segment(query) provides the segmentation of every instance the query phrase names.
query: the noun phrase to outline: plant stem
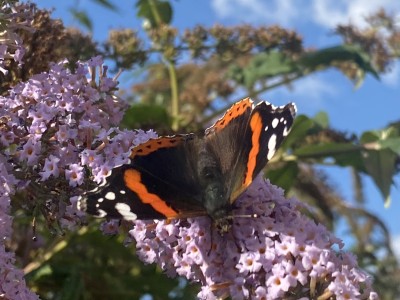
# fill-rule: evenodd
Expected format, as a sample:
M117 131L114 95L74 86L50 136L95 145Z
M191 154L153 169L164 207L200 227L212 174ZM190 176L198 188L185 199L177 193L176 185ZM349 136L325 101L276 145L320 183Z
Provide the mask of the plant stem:
M166 57L164 52L164 58L166 62L169 74L170 81L171 95L171 113L173 121L172 122L172 129L176 131L179 127L179 106L178 85L175 66L174 62L170 58ZM153 0L149 0L150 7L155 20L157 26L161 26L163 22L160 15L158 10Z
M161 25L162 22L161 17L153 0L148 0L149 2L149 6L150 4L151 11L154 17L155 21L158 25Z
M24 270L24 274L27 274L41 267L46 261L50 260L53 256L61 251L66 247L67 247L68 243L64 238L61 238L53 244L41 257L36 259L24 267L23 272ZM86 233L87 229L85 228L81 228L78 232L79 235Z
M178 85L175 66L174 63L169 60L168 59L167 64L170 79L171 95L171 112L173 120L172 125L172 129L176 131L179 127L179 102L178 89Z

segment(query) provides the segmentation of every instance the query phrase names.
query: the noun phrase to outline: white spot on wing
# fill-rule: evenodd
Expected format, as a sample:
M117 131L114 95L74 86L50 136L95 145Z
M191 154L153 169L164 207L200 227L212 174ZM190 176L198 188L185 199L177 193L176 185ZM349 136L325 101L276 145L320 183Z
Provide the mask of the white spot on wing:
M124 195L125 193L126 195L126 191L124 190L120 190L120 193Z
M289 132L288 129L287 125L286 127L285 125L283 132L283 136L287 136Z
M96 186L95 188L89 191L89 193L93 193L99 190L99 186Z
M97 201L98 202L100 203L104 201L104 198L98 198Z
M78 199L77 204L77 206L78 210L85 211L86 209L86 199L80 196Z
M268 125L267 125L264 130L267 131L269 127Z
M137 215L132 212L131 211L129 205L124 203L117 203L115 207L115 208L121 215L124 219L130 221L135 220L137 219Z
M271 150L275 149L276 145L276 138L277 138L276 134L272 134L268 142L268 149Z
M106 199L109 200L115 200L116 198L116 196L114 192L107 192L107 194L105 196Z
M106 216L108 214L103 210L99 209L97 212L97 217L100 217L101 218Z
M271 150L270 149L267 155L267 159L270 160L271 160L275 153L275 149Z
M270 160L273 156L275 154L276 148L276 134L273 134L270 138L268 142L268 150L269 150L267 155L267 159Z
M275 128L278 126L279 122L280 121L276 118L275 117L272 121L272 127Z
M99 184L97 188L94 188L97 189L100 187L102 187L106 185L107 183L107 182L106 178L110 176L112 173L112 172L113 171L109 170L102 180L100 184Z

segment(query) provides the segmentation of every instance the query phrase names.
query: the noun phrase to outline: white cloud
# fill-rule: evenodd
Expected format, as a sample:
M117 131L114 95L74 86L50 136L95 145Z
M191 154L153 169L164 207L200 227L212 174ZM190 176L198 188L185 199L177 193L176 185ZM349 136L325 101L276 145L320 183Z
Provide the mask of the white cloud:
M399 86L400 80L400 63L397 61L395 61L391 67L391 69L388 73L384 74L381 76L382 80L383 83L387 85L392 87L396 87Z
M393 237L392 236L391 244L393 245L391 245L395 255L400 263L400 235L398 235Z
M285 86L270 91L262 98L268 99L281 98L290 100L295 96L297 100L294 102L301 102L303 107L307 107L311 108L315 110L319 110L326 105L325 99L330 99L337 95L340 91L337 86L333 85L330 81L324 80L321 76L315 75L310 75L294 82L293 82L289 88Z
M386 0L372 0L368 1L362 0L354 0L350 1L346 0L314 0L312 3L312 14L314 22L322 26L332 28L341 23L348 23L349 21L354 25L362 27L366 26L365 18L381 8L385 8L389 12L400 12L400 1Z
M291 93L297 95L306 97L314 100L323 98L328 95L335 95L337 92L333 87L332 83L323 80L317 75L310 75L293 83L293 85Z
M312 1L298 0L212 0L211 3L213 9L220 18L230 18L239 21L273 23L278 23L285 26L292 26L299 23L312 22L327 28L333 28L340 23L346 23L350 22L355 25L362 27L366 25L365 18L379 9L384 8L389 12L400 12L400 1L388 0L350 0L312 0Z
M218 16L222 18L230 18L241 21L252 22L256 22L261 21L267 23L278 23L284 25L290 25L296 19L301 16L299 8L299 0L271 0L267 1L259 0L212 0L211 3L212 7Z

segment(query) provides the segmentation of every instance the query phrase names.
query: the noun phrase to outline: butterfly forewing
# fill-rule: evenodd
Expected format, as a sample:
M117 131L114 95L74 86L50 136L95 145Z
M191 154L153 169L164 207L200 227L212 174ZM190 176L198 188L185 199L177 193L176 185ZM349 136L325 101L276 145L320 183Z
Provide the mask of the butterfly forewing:
M249 135L249 128L248 128L253 106L253 102L248 98L247 98L233 105L227 112L222 119L218 120L211 128L207 129L206 133L205 142L209 145L210 151L219 159L225 186L227 193L227 197L228 201L237 184L243 181L243 175L246 171L246 164L247 156L250 151L252 146L251 141L247 136ZM230 121L224 121L224 118Z
M80 200L80 209L96 216L112 218L121 218L129 220L140 219L153 219L176 218L183 214L187 215L196 212L204 214L204 209L201 204L201 191L198 186L195 166L196 158L191 158L196 151L197 138L192 135L182 136L163 137L149 141L137 147L133 148L130 163L113 169L111 175L107 177L105 185Z
M250 122L259 118L260 120L251 125L252 129L252 139L257 140L257 138L259 147L253 146L252 153L249 154L249 158L246 177L249 180L253 180L258 175L275 153L289 132L293 123L296 112L296 107L291 103L281 107L276 107L266 102L262 102L256 106L252 113L252 116Z
M265 166L275 153L292 126L296 111L294 104L290 103L285 106L280 107L276 107L266 102L261 102L253 108L250 106L251 100L245 99L234 105L228 112L239 107L246 107L241 113L231 119L228 126L217 126L218 130L216 134L211 134L207 135L207 142L211 144L213 149L219 156L224 173L225 183L229 192L230 202L234 202L241 193L246 189ZM215 124L218 125L221 119Z
M276 151L280 146L282 142L289 132L294 120L296 112L296 108L294 104L290 103L284 106L276 107L267 102L260 102L253 110L249 122L246 138L251 141L250 151L245 153L247 160L240 160L242 161L246 161L246 170L242 182L237 182L231 197L231 201L233 201L247 188L266 165L268 161L272 158Z

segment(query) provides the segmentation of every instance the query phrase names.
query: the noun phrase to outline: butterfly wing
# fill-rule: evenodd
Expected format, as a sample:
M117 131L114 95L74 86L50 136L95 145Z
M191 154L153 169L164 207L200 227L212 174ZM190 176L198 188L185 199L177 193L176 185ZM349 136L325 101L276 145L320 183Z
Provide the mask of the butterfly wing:
M192 135L181 135L170 137L162 137L151 140L132 149L131 162L113 169L111 175L106 178L106 182L97 189L89 193L79 201L79 209L99 217L120 218L129 220L142 219L155 219L176 218L198 214L206 214L201 204L201 189L198 184L196 169L195 158L199 141Z
M206 131L206 141L211 149L218 156L221 165L226 187L230 196L230 202L233 203L240 194L246 189L265 166L275 153L292 126L296 111L295 105L291 103L281 107L276 107L266 102L262 102L254 107L250 99L246 98L232 106L224 116L219 120L211 128Z
M252 146L250 151L246 152L247 157L246 172L242 184L237 184L236 191L240 193L249 186L256 176L260 173L267 163L273 156L287 135L288 135L293 124L296 113L296 106L292 103L282 106L276 107L267 102L260 102L253 110L249 122L248 130L252 133L245 136L249 139L251 136L251 142Z
M246 171L245 167L247 159L247 154L251 148L251 140L246 136L250 134L248 127L253 108L253 102L250 98L246 98L233 105L213 126L206 130L206 134L205 141L213 155L220 161L222 176L225 180L224 184L227 195L226 196L229 204L230 198L235 188L236 182L242 181L243 175Z

